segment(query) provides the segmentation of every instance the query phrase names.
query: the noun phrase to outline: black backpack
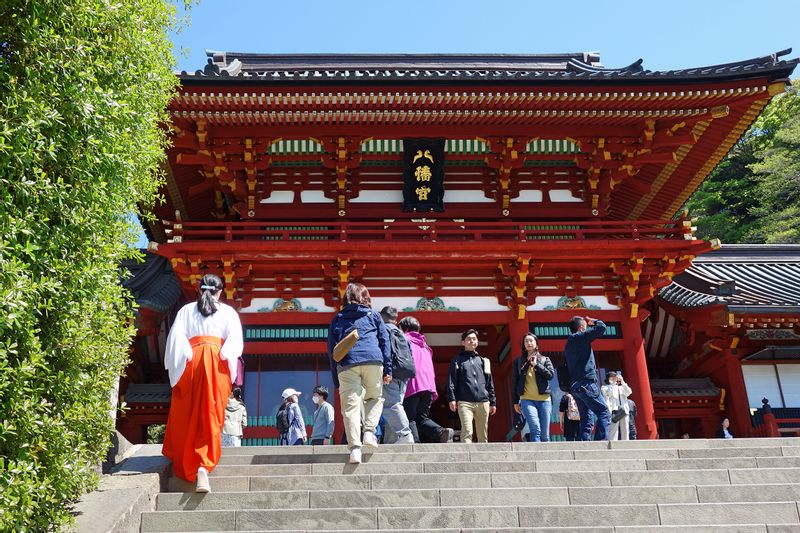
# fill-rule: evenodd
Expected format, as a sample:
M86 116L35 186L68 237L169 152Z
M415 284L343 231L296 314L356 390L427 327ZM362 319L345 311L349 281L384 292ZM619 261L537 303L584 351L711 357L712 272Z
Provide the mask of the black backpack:
M289 418L289 406L290 402L283 401L276 414L276 427L278 431L279 435L284 435L288 433L290 425Z
M559 389L564 392L570 392L572 383L570 378L568 365L565 356L565 360L558 366L556 370Z
M396 327L387 327L390 338L390 347L392 355L393 377L397 379L407 380L415 377L416 371L410 344L400 329Z

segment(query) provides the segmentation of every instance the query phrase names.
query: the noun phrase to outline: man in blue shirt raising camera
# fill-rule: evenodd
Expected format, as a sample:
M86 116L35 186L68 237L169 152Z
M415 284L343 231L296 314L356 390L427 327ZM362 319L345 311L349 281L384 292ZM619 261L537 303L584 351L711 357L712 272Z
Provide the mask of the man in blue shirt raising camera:
M580 428L579 433L580 439L585 441L592 440L592 417L588 416L589 411L593 412L597 419L594 440L606 440L611 419L611 414L601 394L594 354L591 345L594 340L603 336L606 330L606 326L602 321L586 317L574 316L569 323L571 333L567 339L564 351L571 383L571 392L576 401L580 415Z

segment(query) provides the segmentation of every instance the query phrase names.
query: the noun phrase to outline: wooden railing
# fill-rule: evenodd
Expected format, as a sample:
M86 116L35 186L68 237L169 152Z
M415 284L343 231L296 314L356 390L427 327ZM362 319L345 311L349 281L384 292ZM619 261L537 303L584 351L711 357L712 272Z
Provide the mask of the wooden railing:
M671 220L532 222L499 221L481 222L427 221L423 222L401 221L291 222L185 222L170 223L170 242L203 241L254 241L258 240L279 241L338 241L342 242L365 241L531 241L539 240L676 239L692 239L691 223L683 219Z
M750 432L749 437L768 437L795 436L800 433L800 418L789 416L792 414L797 414L797 409L777 408L773 409L769 405L765 398L762 402L766 405L759 409L754 413L753 420L753 427Z

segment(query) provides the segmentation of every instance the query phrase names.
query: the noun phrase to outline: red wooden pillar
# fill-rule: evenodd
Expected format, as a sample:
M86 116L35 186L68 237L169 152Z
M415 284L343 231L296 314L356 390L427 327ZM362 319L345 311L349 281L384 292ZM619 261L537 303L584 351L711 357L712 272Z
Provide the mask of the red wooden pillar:
M498 431L499 440L503 440L511 429L514 417L514 406L512 400L514 383L512 383L512 366L514 359L520 356L522 339L529 330L529 323L527 310L520 319L517 310L512 310L508 324L510 350L502 365L502 385L498 390L498 412L495 416L497 424L502 431Z
M775 415L771 412L764 414L763 418L763 422L765 434L766 437L780 437L779 427Z
M726 385L728 402L727 415L730 421L731 427L731 431L735 437L747 437L752 429L749 402L747 396L745 382L743 376L740 360L733 354L731 349L725 349L723 352L723 360L724 376ZM719 420L718 425L717 430L719 430Z
M623 358L625 379L633 390L633 398L637 406L636 426L639 439L657 439L657 429L644 345L639 319L623 316L621 321L624 346Z

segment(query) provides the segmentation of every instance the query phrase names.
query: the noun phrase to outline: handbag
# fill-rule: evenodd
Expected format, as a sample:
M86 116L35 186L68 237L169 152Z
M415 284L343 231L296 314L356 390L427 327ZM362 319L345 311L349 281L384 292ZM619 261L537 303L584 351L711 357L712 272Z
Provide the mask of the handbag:
M612 411L611 415L611 419L614 423L618 422L629 415L626 413L624 409L620 408L621 409L616 409Z
M333 358L336 363L341 362L355 344L359 338L358 330L354 328L334 346L333 353Z
M567 399L567 419L571 421L580 421L580 416L579 411L575 400L570 393Z
M525 427L526 421L523 415L515 412L513 423L513 429L518 432L521 431Z

